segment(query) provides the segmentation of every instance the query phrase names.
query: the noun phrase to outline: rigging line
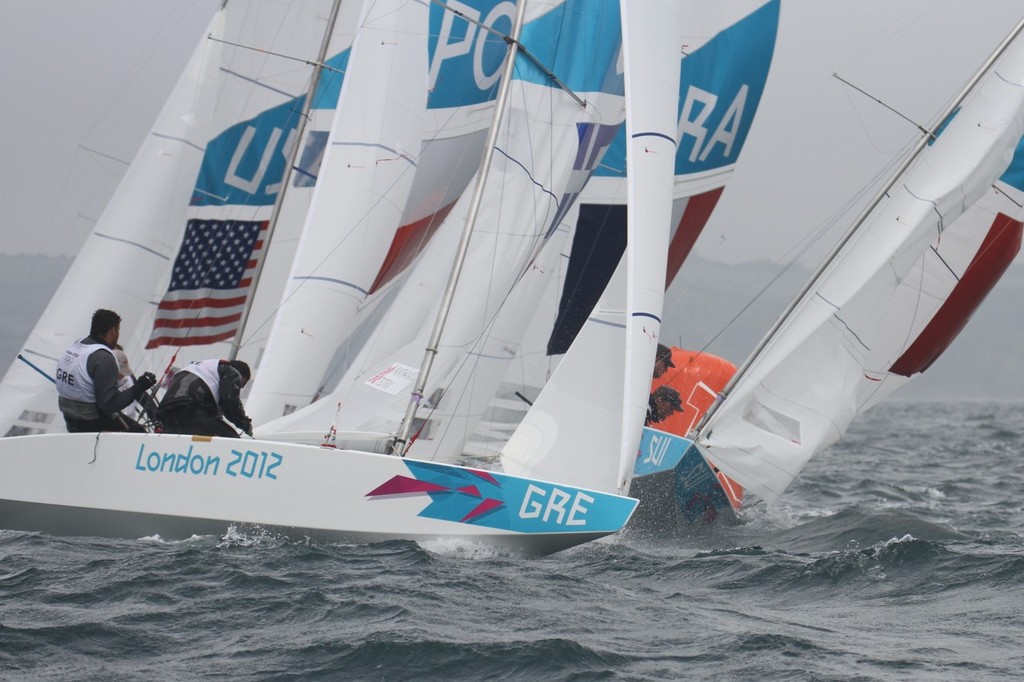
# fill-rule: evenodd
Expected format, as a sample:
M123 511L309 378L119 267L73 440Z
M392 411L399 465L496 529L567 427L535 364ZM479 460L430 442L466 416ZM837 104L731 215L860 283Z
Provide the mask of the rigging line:
M848 90L844 90L844 95L851 106L851 110L855 115L866 138L875 150L881 153L889 155L894 154L893 150L881 147L879 142L876 139L875 132L865 119L853 98L852 93ZM900 146L897 151L905 149L905 146Z
M815 244L825 237L829 231L856 203L870 188L874 187L879 180L890 174L890 169L896 165L898 158L892 160L883 166L876 174L842 205L834 211L832 215L820 225L816 232L808 235L806 243L801 247L794 246L790 251L793 255L789 257L784 266L769 279L747 302L731 319L700 348L699 352L709 352L709 348L727 331L758 301L786 274L790 272Z
M212 34L208 34L207 40L264 54L306 64L315 67L341 74L345 74L344 70L333 67L322 61L312 60L293 56L273 51L216 38Z
M935 134L899 111L868 92L841 77L838 73L833 73L833 77L889 110L913 125L923 134L934 140Z
M1019 208L1024 208L1024 204L1018 201L1013 197L1009 195L1006 191L999 187L998 184L993 184L992 189L1002 195L1012 203Z
M534 55L518 40L492 27L486 25L481 22L450 6L442 0L431 0L431 2L440 6L446 11L450 12L483 30L499 38L510 46L514 44L519 52L528 59L553 83L577 103L580 107L585 109L587 105L585 101L577 95L544 64Z
M120 159L114 156L86 146L79 143L79 148L87 152L89 152L101 157L114 161L127 167L131 162Z

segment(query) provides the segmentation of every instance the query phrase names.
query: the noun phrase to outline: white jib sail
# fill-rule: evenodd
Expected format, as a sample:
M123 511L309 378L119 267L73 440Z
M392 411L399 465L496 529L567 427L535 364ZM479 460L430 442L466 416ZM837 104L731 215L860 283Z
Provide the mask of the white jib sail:
M297 254L268 343L246 402L248 413L257 424L283 415L287 408L307 405L318 391L336 347L350 333L354 317L371 288L401 220L415 172L423 130L427 98L427 5L403 0L370 0L366 4L353 44L344 83Z
M997 64L980 82L930 148L907 170L798 303L761 350L698 435L700 447L721 470L755 494L770 501L782 493L811 457L839 439L855 416L929 364L957 332L987 289L967 293L973 304L951 312L946 303L964 295L965 284L989 266L986 244L1002 250L1019 248L1020 203L998 200L994 191L1020 198L1020 173L1015 174L1016 187L998 180L1007 169L1024 133L1024 41L1018 38ZM1016 239L987 240L990 229L1003 222L1015 223ZM995 213L1007 210L1006 222Z
M557 3L530 3L522 40L525 51L563 82L568 91L559 88L525 56L518 56L509 109L499 132L496 157L486 181L485 193L468 256L425 394L432 402L417 413L423 422L410 452L415 456L450 461L461 456L466 442L494 394L524 332L548 273L538 258L542 248L565 237L557 228L565 212L570 210L580 188L602 157L611 137L604 133L617 127L623 118L622 87L617 67L619 35L616 3L571 0ZM421 335L412 346L423 348L425 337Z
M406 18L383 42L363 41L369 57L359 59L352 69L363 84L361 96L345 97L351 108L338 123L337 138L348 148L329 147L329 156L354 156L360 131L382 136L379 146L362 149L361 157L376 155L373 166L336 161L333 184L349 201L332 201L332 211L317 211L323 218L310 228L314 235L305 237L265 360L269 371L259 373L248 403L257 419L280 417L332 390L358 350L357 327L372 325L372 319L408 272L408 267L427 246L475 174L492 109L503 46L495 32L508 24L516 6L506 0L477 0L448 7L441 3L397 3ZM383 4L370 2L366 27L379 31L390 18ZM378 130L363 102L377 102L379 121L406 124ZM403 159L392 153L399 139L404 141ZM384 59L400 48L404 52L400 62ZM369 192L360 182L360 177L376 178ZM417 114L422 118L417 125L410 119Z

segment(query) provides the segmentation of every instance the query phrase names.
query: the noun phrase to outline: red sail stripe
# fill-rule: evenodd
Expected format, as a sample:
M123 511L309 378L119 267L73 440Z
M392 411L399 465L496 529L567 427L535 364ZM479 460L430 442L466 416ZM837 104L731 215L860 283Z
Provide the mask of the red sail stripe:
M189 327L215 327L239 321L241 318L241 313L237 313L230 315L215 317L210 316L193 318L173 319L159 318L154 321L154 328L168 328L179 329Z
M396 232L388 252L373 283L367 293L372 294L404 270L423 249L437 229L454 206L453 202L433 214L409 224L399 228Z
M244 304L245 300L245 295L226 299L206 298L179 300L177 301L171 300L167 300L161 301L158 305L158 309L165 310L199 309L204 307L217 308L227 308Z
M695 195L689 198L676 231L670 243L667 262L666 289L670 286L674 278L678 273L696 241L707 223L725 187L720 187L709 191Z
M948 347L964 327L971 316L1017 255L1022 244L1022 223L999 212L993 222L978 252L947 299L921 333L889 370L891 373L907 377L926 370Z

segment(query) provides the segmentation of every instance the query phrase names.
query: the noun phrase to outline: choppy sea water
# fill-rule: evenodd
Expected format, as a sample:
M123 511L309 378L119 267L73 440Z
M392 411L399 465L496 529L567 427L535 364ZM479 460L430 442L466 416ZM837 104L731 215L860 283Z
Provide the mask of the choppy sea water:
M740 523L700 529L681 537L654 539L627 534L606 543L593 543L542 559L525 560L460 545L393 542L373 545L305 544L227 532L172 544L155 538L119 541L0 531L0 679L41 680L571 679L907 680L1020 679L1024 669L1024 404L888 404L862 417L842 442L817 458L778 503L753 507Z

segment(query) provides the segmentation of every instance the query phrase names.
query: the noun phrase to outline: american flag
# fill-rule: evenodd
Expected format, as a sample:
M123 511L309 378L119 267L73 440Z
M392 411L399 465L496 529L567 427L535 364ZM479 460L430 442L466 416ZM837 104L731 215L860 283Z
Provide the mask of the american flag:
M229 339L235 335L255 269L264 249L267 221L213 220L188 220L183 241L174 265L168 290L159 304L152 334L146 348L154 348L164 345L201 345Z

